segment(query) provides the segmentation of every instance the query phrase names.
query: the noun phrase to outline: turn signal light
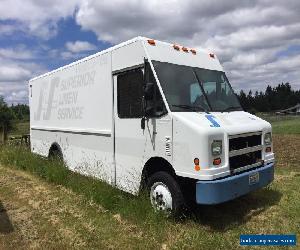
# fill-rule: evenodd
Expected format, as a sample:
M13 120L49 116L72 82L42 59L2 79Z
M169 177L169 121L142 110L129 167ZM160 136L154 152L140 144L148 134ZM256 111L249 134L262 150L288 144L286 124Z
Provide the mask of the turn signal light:
M155 40L151 39L149 39L148 42L150 45L155 45Z
M221 163L221 158L217 158L213 160L213 165L220 165Z
M271 147L266 147L265 152L268 153L272 151Z
M209 54L209 55L211 58L215 58L215 55L212 53Z
M180 47L178 45L174 44L173 47L175 50L179 51L180 49Z
M200 165L199 164L200 162L198 158L195 158L194 160L195 168L194 166L195 170L196 171L200 171Z

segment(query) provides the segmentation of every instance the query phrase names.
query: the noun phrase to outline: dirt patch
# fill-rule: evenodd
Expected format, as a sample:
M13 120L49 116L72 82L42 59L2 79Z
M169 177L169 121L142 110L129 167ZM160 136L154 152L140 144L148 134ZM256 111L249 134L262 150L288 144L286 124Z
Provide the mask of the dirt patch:
M299 166L300 158L300 135L273 135L273 142L275 155L276 159L277 167L289 167L291 166L296 168L294 169L300 171L300 164Z

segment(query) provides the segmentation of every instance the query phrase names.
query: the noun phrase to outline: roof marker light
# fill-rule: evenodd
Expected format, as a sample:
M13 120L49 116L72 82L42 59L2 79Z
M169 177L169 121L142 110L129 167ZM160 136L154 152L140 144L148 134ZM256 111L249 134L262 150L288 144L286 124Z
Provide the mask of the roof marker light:
M187 49L189 48L183 47L182 48L183 51L188 53L189 50Z
M178 45L174 44L173 47L175 50L179 51L180 49L180 47Z
M151 39L147 40L149 44L155 46L156 44L155 45L155 40Z
M196 55L196 50L195 49L191 49L189 50L193 53L192 54Z
M212 53L209 54L209 55L211 58L215 58L215 55Z

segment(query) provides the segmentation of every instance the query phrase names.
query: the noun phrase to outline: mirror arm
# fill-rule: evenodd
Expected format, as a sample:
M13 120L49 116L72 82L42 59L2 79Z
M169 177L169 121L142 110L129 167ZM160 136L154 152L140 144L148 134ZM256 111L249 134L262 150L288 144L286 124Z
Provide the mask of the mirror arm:
M141 129L144 130L145 130L146 113L146 103L145 98L143 95L142 102L142 108L143 112L141 120Z

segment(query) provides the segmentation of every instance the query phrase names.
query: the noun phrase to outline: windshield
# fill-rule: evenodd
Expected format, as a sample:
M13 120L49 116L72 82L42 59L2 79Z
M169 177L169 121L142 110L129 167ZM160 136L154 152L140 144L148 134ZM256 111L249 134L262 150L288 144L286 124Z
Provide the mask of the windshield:
M229 82L224 72L212 70L196 68L192 67L154 61L153 62L154 67L169 105L171 111L222 111L220 112L229 111L242 110L241 106L231 87Z

